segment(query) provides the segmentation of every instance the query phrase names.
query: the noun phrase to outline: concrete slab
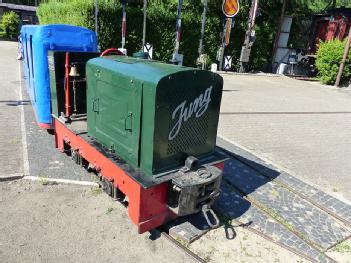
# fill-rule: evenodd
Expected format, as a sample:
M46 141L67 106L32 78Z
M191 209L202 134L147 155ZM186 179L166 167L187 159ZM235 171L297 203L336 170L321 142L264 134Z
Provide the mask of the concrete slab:
M229 151L232 156L233 157L271 180L301 196L303 198L314 205L321 208L351 228L351 205L340 200L322 191L321 190L306 183L286 172L279 169L272 164L263 160L249 152L222 138L218 137L217 140L217 145Z
M161 236L157 237L147 233L141 235L137 233L137 228L130 222L127 209L121 204L113 200L98 189L71 185L47 185L36 182L21 180L10 182L0 182L0 262L45 262L49 263L60 262L90 263L97 262L122 262L126 263L143 262L147 263L160 262L195 262L183 252L175 248L171 243Z
M351 201L351 180L349 180L349 172L351 168L351 97L349 93L315 83L296 80L285 77L272 77L262 76L225 74L224 79L224 89L219 126L219 135L248 149L259 156L271 161L277 166L300 179L333 195Z
M5 175L19 173L23 174L23 161L22 142L21 125L20 121L21 117L20 105L28 102L24 101L20 101L19 90L19 63L16 59L16 53L17 47L16 43L5 41L0 41L0 120L1 118L0 127L0 175Z
M83 168L73 162L70 157L62 153L55 148L55 143L54 136L50 134L45 130L40 128L37 124L32 106L29 102L27 105L24 105L24 122L26 133L26 138L28 155L29 165L29 171L31 176L69 180L94 182L95 176L89 173ZM29 100L29 96L23 88L22 95L25 100Z

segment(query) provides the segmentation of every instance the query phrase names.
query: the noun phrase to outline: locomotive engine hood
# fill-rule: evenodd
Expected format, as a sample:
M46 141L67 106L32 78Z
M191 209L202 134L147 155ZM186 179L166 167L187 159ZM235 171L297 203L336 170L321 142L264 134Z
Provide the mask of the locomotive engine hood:
M139 168L148 175L155 176L173 171L183 166L187 157L194 156L200 160L208 158L214 152L222 93L223 79L218 74L197 69L166 64L154 61L137 59L118 56L91 59L87 64L87 93L88 133L108 149L114 152L132 166Z

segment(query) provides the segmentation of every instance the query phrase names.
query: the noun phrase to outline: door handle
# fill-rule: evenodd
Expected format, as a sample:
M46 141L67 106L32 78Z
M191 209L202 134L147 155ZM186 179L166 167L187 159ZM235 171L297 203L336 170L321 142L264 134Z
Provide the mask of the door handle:
M93 100L93 111L98 113L99 111L99 98L97 98Z
M134 113L130 112L125 119L125 130L127 130L131 132L132 132L132 124L133 114Z

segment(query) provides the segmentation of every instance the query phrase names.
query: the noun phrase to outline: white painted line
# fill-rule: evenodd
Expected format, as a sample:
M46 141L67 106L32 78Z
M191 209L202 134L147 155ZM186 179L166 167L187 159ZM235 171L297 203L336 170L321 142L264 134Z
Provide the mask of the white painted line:
M22 86L21 67L21 61L18 62L19 68L18 66L19 76L18 74L19 80L19 88L20 86L19 95L19 100L21 103L20 107L21 123L22 147L23 145L23 171L24 175L30 175L29 166L28 153L26 136L26 132L24 114L24 109L23 98L22 91L23 93Z
M81 181L65 179L51 178L42 177L32 176L24 176L23 179L28 180L35 181L48 182L62 184L70 184L75 185L88 186L99 187L99 184L95 183L96 182L85 181Z

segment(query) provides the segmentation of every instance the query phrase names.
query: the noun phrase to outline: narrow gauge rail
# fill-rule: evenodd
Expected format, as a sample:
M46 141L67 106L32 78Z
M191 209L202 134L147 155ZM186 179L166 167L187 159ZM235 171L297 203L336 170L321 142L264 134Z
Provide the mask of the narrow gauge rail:
M195 262L202 263L206 263L206 261L197 255L188 248L183 245L168 234L162 230L158 230L156 231L160 231L161 236L163 237L174 246L185 254L187 255L187 257L191 259Z
M301 191L297 191L285 183L282 182L278 180L275 180L276 183L285 188L289 191L294 193L300 197L313 205L317 207L321 210L335 218L346 226L350 228L351 226L351 225L350 221L346 220L342 217L330 209L329 209L325 206L319 204L315 201L302 192ZM261 170L259 169L249 161L244 158L240 158L235 154L234 154L228 150L222 149L227 155L235 159L244 165L251 168L253 170L257 173L265 177L270 180L274 179ZM236 189L237 192L244 196L246 194L236 187L232 185L231 186L231 187Z

